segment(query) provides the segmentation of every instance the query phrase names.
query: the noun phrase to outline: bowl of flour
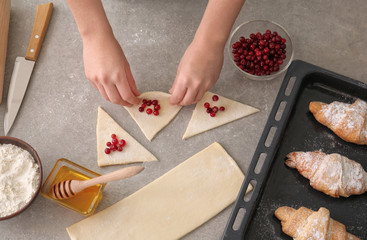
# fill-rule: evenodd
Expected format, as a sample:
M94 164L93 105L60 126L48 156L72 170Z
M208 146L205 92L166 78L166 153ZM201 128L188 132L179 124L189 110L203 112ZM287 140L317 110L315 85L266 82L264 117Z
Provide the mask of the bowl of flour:
M4 220L16 216L25 210L33 201L39 193L42 181L42 166L37 152L28 144L20 139L4 136L0 136L0 220Z

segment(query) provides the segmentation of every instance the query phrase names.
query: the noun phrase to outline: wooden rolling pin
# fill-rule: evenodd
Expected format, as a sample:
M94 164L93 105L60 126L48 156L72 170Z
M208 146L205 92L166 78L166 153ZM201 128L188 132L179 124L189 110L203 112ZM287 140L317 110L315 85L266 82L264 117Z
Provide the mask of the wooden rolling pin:
M3 88L5 71L6 55L7 48L8 36L10 17L10 6L11 8L10 0L0 0L0 103L2 102Z

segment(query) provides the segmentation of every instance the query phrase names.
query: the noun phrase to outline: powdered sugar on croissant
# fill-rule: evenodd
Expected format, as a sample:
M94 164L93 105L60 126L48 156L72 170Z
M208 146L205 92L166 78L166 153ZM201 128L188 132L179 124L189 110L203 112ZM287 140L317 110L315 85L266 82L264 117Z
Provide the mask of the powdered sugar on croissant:
M275 216L281 221L282 227L283 232L292 237L296 240L358 240L359 238L347 232L345 226L341 223L334 220L330 218L330 213L328 209L322 207L316 212L308 208L302 207L297 210L286 206L278 208L275 212Z
M310 185L317 190L321 191L333 197L339 198L339 196L348 197L351 195L357 195L365 193L367 190L367 174L360 164L339 154L326 154L317 150L316 152L292 152L287 155L286 165L292 168L296 168L303 176L310 180Z
M350 142L362 145L367 145L367 103L361 100L362 99L357 99L353 104L349 104L336 101L329 104L324 103L320 102L312 102L309 104L309 108L312 113L317 121L331 129L334 133L344 140Z

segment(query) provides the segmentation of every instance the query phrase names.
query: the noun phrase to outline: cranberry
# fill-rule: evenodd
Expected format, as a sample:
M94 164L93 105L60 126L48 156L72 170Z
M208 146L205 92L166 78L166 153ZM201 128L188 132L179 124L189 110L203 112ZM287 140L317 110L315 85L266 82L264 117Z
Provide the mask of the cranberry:
M159 115L159 111L158 110L154 110L153 113L156 117L157 116Z
M106 145L106 146L110 147L112 143L111 142L107 142Z
M258 76L265 75L269 75L273 72L279 70L279 65L283 64L286 57L286 39L282 38L277 32L271 32L268 28L263 34L259 32L250 34L250 38L246 39L245 37L241 36L239 41L237 41L233 47L232 51L234 60L237 66L244 71Z
M118 144L118 139L116 138L115 137L112 141L112 142L114 145Z
M144 108L143 107L139 107L138 111L139 109L139 112L143 112L144 110Z
M147 102L147 99L143 99L142 102L144 104L148 103Z
M212 108L208 107L210 108L207 108L206 112L209 113L213 112L212 111Z
M111 153L111 149L110 148L106 148L105 151L106 154L110 154Z
M141 107L144 108L146 107L146 104L142 104Z
M116 150L116 145L111 144L113 145L110 146L110 150Z
M212 98L213 101L218 101L219 97L217 95L213 95Z
M205 108L209 108L210 106L211 105L207 102L205 102L204 105Z
M122 138L119 142L119 146L124 147L126 145L126 141L123 139Z
M216 115L216 113L215 112L211 112L210 115L211 117L215 117Z
M215 105L212 109L213 112L216 113L218 112L218 107L216 106Z
M154 106L154 110L158 110L156 111L160 110L160 105L158 104Z
M151 100L147 100L146 104L147 106L151 106L152 102Z
M158 104L158 100L153 100L152 103L153 105L157 105Z
M225 111L225 107L222 106L218 109L221 111Z
M121 152L123 149L120 145L117 149L117 150Z
M149 115L153 112L151 108L148 108L146 111L147 114ZM148 106L149 106L149 105L148 104Z
M116 137L116 134L112 134L111 137L113 139L117 138Z

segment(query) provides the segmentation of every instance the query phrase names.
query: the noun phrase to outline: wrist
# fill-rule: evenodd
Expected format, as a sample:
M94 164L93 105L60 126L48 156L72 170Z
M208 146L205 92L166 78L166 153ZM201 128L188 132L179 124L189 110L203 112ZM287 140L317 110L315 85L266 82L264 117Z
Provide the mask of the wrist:
M213 34L209 32L205 33L198 31L195 35L194 40L193 38L193 43L203 48L216 49L223 51L227 40L227 37L219 34Z

